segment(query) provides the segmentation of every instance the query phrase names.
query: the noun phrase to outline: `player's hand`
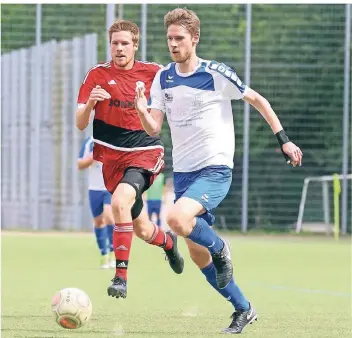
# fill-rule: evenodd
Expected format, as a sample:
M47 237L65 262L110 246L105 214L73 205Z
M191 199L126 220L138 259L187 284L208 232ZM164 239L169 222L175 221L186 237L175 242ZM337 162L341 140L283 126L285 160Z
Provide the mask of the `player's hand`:
M287 155L289 157L290 161L289 163L294 167L298 166L297 165L301 166L302 164L303 153L302 153L301 149L292 142L288 142L282 145L282 149L283 153Z
M144 94L144 92L143 88L137 88L136 92L135 101L135 107L138 113L142 114L146 112L148 108L147 99Z
M90 94L89 101L95 105L98 101L103 101L111 98L111 95L106 91L99 85L97 85L91 92Z

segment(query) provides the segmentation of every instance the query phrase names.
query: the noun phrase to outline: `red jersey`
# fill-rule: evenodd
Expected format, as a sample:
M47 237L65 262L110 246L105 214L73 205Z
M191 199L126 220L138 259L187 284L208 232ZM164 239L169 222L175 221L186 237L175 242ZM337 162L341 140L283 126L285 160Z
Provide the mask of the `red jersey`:
M159 137L153 137L148 135L143 128L134 106L136 82L141 81L145 83L145 96L149 99L152 82L160 66L154 63L135 61L131 70L122 70L117 68L111 60L110 62L99 64L93 67L87 74L80 88L78 99L78 104L85 104L88 100L92 89L99 85L112 96L109 100L98 101L95 107L95 115L93 123L93 134L94 142L109 148L119 151L137 151L158 148L162 148L163 145Z

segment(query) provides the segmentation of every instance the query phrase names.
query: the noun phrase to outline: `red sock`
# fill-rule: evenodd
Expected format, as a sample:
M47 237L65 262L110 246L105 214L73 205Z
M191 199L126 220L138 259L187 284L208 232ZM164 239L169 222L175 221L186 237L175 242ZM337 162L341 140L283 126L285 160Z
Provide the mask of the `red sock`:
M152 245L160 246L166 250L168 250L172 249L173 245L173 242L169 234L167 234L160 229L157 225L153 224L154 226L154 231L152 236L150 240L146 241L148 243Z
M132 223L122 223L120 224L115 224L113 234L113 245L116 261L116 271L115 276L119 276L126 280L127 280L127 272L129 257L133 234L133 227Z

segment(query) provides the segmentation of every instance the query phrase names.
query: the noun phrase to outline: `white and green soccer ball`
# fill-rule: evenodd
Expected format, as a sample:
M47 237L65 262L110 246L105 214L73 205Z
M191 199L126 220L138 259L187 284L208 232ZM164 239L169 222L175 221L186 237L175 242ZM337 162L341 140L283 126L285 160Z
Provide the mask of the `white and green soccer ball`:
M92 304L90 299L88 295L83 291L77 288L64 288L55 294L55 295L52 299L51 308L57 323L62 327L68 329L76 329L81 327L85 325L89 320L91 316L92 312Z

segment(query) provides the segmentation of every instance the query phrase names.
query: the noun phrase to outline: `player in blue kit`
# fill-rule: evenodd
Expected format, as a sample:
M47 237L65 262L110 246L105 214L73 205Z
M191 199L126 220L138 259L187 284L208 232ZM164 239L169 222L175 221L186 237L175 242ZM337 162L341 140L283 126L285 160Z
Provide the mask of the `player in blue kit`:
M236 310L233 314L230 326L222 331L226 333L241 333L245 326L257 319L257 313L245 297L233 278L233 268L228 242L219 237L211 227L214 223L213 211L218 206L228 193L232 179L233 158L235 147L234 128L231 101L242 99L257 109L265 119L276 136L286 160L294 166L301 165L303 155L299 147L290 142L277 116L265 98L241 82L234 70L224 64L199 58L196 54L196 49L200 36L200 21L193 11L178 8L164 15L164 23L166 28L169 51L174 62L159 70L154 79L151 90L151 98L149 106L142 90L137 91L135 104L143 126L149 135L158 135L166 114L172 137L174 182L176 201L168 214L167 223L176 234L185 238L191 257L205 276L208 282L224 297L232 303Z
M92 137L88 137L82 144L78 160L77 161L77 165L80 170L87 169L89 170L88 187L88 193L91 212L94 219L94 228L97 244L101 254L100 268L105 269L110 268L115 268L115 260L112 237L113 235L113 226L114 222L111 207L111 195L105 188L102 172L102 163L93 160L93 146L94 142Z

